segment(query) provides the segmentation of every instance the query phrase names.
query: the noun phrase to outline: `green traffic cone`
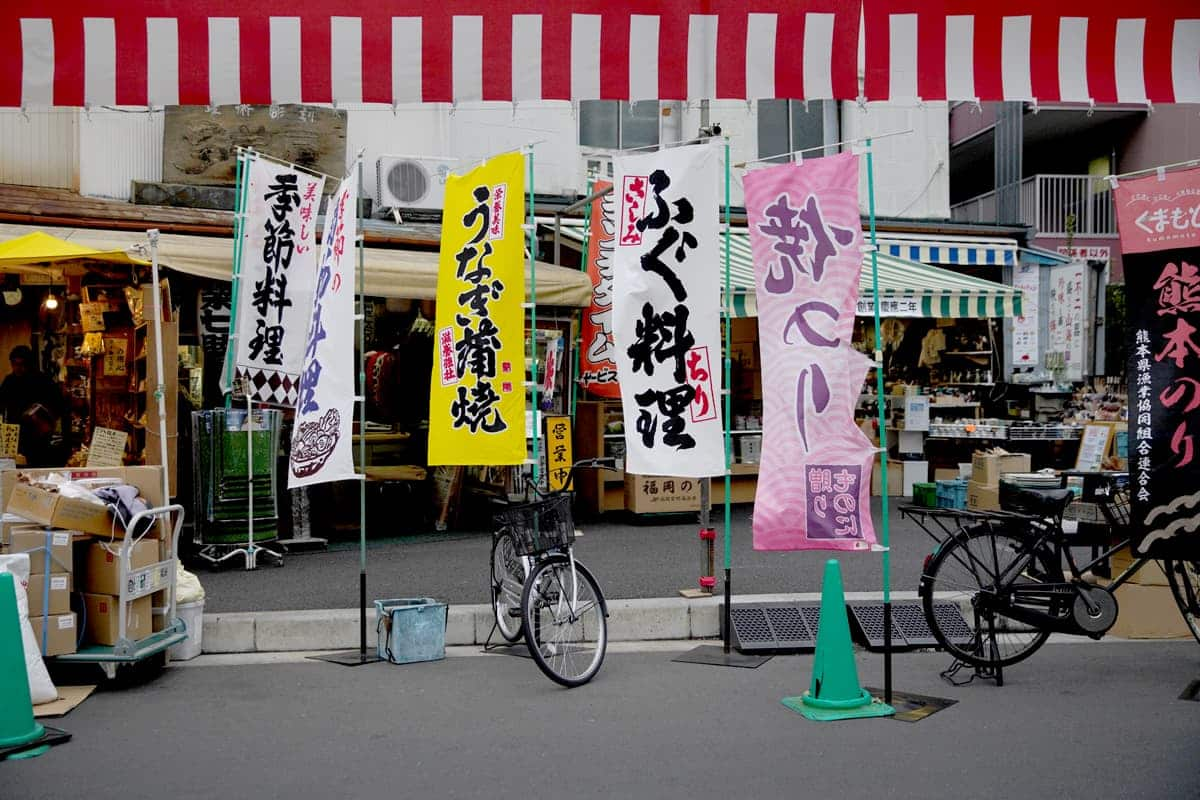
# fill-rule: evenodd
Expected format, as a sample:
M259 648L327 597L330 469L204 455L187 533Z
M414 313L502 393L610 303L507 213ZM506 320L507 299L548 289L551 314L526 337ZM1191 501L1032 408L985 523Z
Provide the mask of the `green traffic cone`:
M45 732L43 726L35 722L25 661L16 597L14 576L9 573L0 573L0 748L11 748L29 744L42 738ZM25 752L21 756L35 755L44 752L46 748L37 748L39 753Z
M781 701L784 705L812 720L827 721L856 718L888 716L895 713L894 708L874 699L859 683L851 639L840 572L839 563L835 558L826 562L822 590L822 598L812 679L810 690L799 697L787 697Z

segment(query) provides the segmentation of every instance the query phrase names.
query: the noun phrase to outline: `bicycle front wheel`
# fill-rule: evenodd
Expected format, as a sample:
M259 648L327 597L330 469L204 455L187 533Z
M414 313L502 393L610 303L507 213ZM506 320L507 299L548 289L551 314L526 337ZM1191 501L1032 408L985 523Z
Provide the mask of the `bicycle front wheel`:
M513 644L521 639L523 632L521 616L521 602L526 569L524 559L517 554L514 536L505 529L493 538L491 562L491 586L493 610L498 629L505 640Z
M1187 625L1196 639L1200 643L1200 562L1193 560L1164 560L1163 565L1173 595Z
M522 602L523 622L527 645L535 661L547 677L568 688L579 686L591 680L599 669L605 656L607 640L607 625L603 598L595 579L585 567L562 556L556 556L541 562L526 581Z
M921 580L923 607L927 621L938 642L957 659L974 666L989 668L1009 666L1029 657L1048 640L1049 632L1004 615L1000 609L1018 607L1044 612L1056 610L1056 601L1051 599L1034 609L1037 584L1061 581L1061 568L1054 569L1047 554L1040 550L1030 554L1031 543L1027 538L988 524L978 524L964 529L942 544L927 565ZM934 602L951 602L958 606L966 623L965 631L958 619L935 613ZM1028 561L1014 580L1014 566Z

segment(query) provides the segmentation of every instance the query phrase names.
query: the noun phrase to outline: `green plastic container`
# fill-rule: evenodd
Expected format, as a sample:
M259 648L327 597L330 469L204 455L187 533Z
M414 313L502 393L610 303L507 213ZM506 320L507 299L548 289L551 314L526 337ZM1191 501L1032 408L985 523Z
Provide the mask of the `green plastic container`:
M913 483L913 500L914 504L919 506L933 508L937 506L936 483L926 482L928 483Z

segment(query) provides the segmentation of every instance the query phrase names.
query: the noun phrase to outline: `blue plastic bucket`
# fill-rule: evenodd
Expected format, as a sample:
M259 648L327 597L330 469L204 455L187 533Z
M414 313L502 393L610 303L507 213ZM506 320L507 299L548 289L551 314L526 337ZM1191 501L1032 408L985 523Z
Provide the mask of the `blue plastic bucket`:
M377 616L377 653L380 659L399 664L441 660L445 658L445 637L449 606L431 598L399 598L375 601Z

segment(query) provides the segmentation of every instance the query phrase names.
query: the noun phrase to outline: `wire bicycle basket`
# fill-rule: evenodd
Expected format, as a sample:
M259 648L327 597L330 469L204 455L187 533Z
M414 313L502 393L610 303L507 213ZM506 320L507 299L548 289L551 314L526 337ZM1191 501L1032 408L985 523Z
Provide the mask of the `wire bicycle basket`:
M1114 530L1126 530L1130 524L1130 490L1127 476L1110 478L1105 492L1098 497L1101 510Z
M552 549L569 547L575 539L575 530L572 512L572 498L570 494L560 494L536 502L508 507L493 514L496 528L507 528L513 535L517 554L524 556L534 556Z

